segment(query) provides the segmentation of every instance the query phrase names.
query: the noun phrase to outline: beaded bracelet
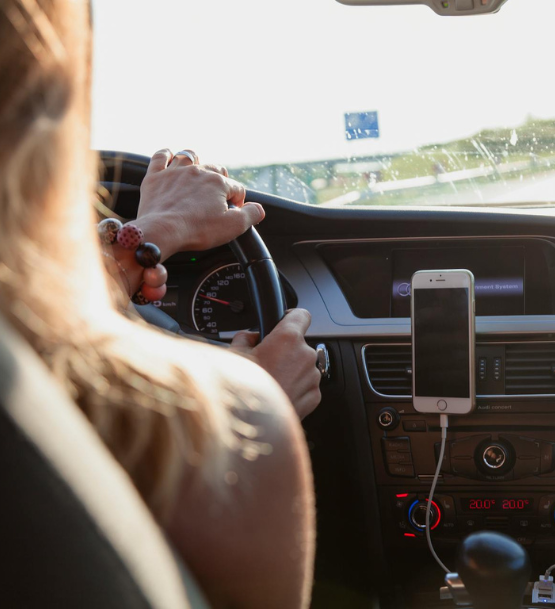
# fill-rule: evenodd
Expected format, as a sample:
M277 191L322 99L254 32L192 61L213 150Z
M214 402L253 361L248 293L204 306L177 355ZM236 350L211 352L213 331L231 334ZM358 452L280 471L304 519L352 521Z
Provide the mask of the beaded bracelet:
M161 253L158 247L153 243L145 242L142 230L134 224L123 225L120 221L114 218L106 218L99 223L97 229L102 245L113 245L117 242L124 249L135 251L135 258L138 264L144 268L142 282L140 288L130 299L136 304L143 305L163 298L167 289L166 283L168 275L165 267L160 263Z

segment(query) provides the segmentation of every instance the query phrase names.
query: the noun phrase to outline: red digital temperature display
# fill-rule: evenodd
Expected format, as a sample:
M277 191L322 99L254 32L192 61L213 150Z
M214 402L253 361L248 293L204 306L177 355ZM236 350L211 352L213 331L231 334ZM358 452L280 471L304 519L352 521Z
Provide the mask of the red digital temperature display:
M464 511L517 512L527 512L533 510L533 500L526 498L489 498L461 498L461 506Z

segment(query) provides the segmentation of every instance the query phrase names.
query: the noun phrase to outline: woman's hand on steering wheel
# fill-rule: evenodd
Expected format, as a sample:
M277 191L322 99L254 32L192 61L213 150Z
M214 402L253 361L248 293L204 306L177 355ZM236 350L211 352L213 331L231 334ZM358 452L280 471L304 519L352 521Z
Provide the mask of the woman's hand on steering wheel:
M141 187L141 195L136 224L142 228L147 240L159 245L164 259L180 251L209 249L228 243L264 219L264 210L259 203L245 203L245 187L229 177L225 168L220 166L194 164L190 157L197 158L193 153L173 155L168 149L163 149L153 155Z
M321 400L320 385L321 375L316 366L316 353L306 342L304 337L310 325L311 320L310 313L303 309L292 309L287 312L285 316L267 336L257 346L258 338L258 333L242 331L237 334L232 341L231 347L237 351L254 358L260 366L270 373L281 386L291 401L300 419L304 418L316 408Z

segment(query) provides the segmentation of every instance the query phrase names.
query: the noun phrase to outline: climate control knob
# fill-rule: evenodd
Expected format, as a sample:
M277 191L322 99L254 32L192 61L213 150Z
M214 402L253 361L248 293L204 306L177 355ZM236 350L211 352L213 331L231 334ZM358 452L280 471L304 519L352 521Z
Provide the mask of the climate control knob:
M425 531L426 527L426 517L427 501L421 501L417 500L410 506L408 515L410 524L417 530L421 532ZM431 530L434 530L439 525L441 518L441 513L437 504L433 501L432 501L430 518Z

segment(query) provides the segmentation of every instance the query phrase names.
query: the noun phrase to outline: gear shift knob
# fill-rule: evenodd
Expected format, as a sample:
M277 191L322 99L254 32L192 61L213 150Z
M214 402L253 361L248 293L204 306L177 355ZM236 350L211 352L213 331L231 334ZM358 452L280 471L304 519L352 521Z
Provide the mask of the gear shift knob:
M474 609L490 609L497 607L505 609L521 609L524 593L529 580L530 572L530 562L527 554L523 547L507 536L492 532L481 532L470 535L462 542L457 559L457 570L473 602Z

